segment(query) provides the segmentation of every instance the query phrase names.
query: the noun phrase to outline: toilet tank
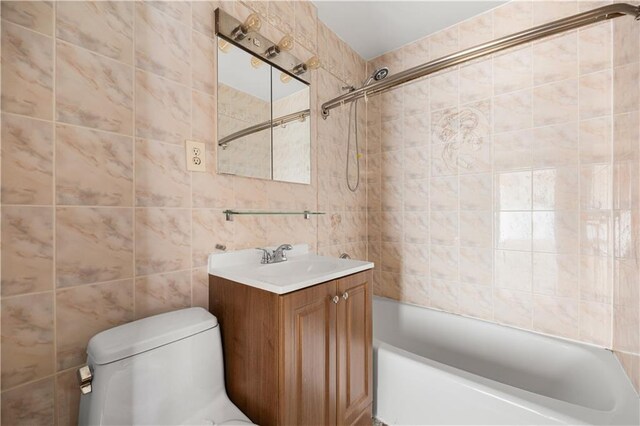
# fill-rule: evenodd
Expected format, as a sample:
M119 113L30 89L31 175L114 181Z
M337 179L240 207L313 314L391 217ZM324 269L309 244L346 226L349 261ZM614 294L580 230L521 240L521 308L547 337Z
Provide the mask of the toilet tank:
M222 349L217 319L203 308L189 308L139 320L99 333L90 340L87 351L88 357L87 363L93 374L91 392L81 396L79 419L80 425L169 424L219 424L225 421L246 418L228 399L225 391Z

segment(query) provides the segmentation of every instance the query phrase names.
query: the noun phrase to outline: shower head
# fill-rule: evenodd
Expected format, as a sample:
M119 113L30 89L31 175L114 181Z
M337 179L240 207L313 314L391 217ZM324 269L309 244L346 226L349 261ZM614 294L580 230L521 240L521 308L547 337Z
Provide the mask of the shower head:
M387 67L384 67L377 69L367 78L363 84L363 86L365 86L372 82L373 80L378 81L379 81L387 77L389 73L389 68Z

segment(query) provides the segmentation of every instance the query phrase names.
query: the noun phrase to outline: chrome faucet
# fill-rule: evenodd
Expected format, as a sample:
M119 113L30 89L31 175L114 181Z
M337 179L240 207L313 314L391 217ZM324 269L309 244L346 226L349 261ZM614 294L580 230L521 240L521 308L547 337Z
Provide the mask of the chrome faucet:
M288 260L287 259L285 251L292 250L293 248L291 244L283 244L279 246L279 247L272 251L270 249L258 248L255 249L263 251L263 255L261 261L262 264L270 264L283 262Z

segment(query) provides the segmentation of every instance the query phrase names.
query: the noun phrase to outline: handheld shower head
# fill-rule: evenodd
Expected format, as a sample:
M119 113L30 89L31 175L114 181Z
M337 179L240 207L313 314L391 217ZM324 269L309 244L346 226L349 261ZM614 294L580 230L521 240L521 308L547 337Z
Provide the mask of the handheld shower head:
M379 81L387 77L389 73L389 68L387 67L383 67L373 71L373 73L364 81L363 86L370 84L373 80L378 81Z

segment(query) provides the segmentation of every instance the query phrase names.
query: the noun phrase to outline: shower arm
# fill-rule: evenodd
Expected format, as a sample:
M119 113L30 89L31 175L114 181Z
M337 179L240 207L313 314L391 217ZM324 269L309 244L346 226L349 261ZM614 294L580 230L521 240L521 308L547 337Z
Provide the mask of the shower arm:
M395 87L459 64L503 50L567 31L603 21L627 15L633 16L636 20L640 20L640 8L626 3L616 3L564 18L503 37L443 57L411 68L404 71L337 97L324 103L321 107L321 116L325 119L330 115L330 110L351 102L387 91Z

